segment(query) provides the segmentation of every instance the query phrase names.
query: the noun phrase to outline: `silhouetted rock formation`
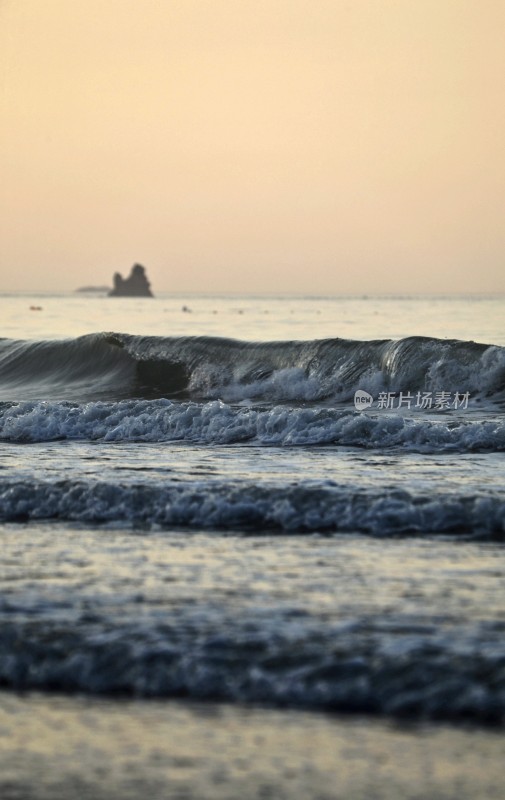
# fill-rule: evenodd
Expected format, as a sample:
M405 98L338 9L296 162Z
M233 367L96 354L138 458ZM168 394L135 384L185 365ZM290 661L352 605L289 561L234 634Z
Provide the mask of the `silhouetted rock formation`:
M139 264L134 264L129 277L124 279L119 272L114 274L114 288L109 292L109 296L152 297L153 295L150 288L150 284L146 276L144 267Z

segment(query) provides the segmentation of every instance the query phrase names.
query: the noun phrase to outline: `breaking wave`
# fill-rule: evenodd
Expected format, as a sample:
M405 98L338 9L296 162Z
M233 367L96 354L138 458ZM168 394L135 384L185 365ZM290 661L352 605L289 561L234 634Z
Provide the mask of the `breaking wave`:
M381 537L400 535L445 534L468 535L480 539L503 539L505 532L505 497L498 492L460 493L415 493L392 486L374 490L338 484L330 480L258 485L242 481L169 481L162 483L117 483L104 481L62 480L53 483L35 480L2 480L0 484L0 522L19 522L53 520L99 525L119 524L125 526L170 529L223 530L290 533L331 532L361 533Z
M280 402L301 401L310 402L327 401L342 402L350 399L358 387L373 394L382 391L456 391L501 398L505 395L505 348L481 343L420 337L391 340L358 341L341 339L253 343L214 337L151 337L112 333L99 333L66 340L42 341L0 340L0 398L5 400L42 399L83 401L93 399L152 398L221 399L231 403L247 399Z
M483 419L470 415L451 416L419 414L412 416L390 413L363 414L351 408L293 407L282 405L271 407L235 407L217 400L204 403L160 399L156 400L132 400L82 403L36 401L0 404L0 440L14 442L40 442L60 440L102 440L108 442L159 442L182 441L207 444L251 443L268 446L282 446L333 445L366 448L398 448L412 452L432 453L443 452L505 451L505 419L495 413Z

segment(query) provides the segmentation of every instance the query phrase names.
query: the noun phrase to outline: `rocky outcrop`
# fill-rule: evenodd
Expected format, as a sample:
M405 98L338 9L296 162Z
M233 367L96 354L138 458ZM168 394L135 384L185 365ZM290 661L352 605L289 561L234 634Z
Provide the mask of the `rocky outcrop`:
M150 284L146 276L145 269L142 265L135 263L128 278L123 278L120 273L115 273L113 279L114 283L114 287L109 293L110 297L128 296L131 297L152 297L153 295L150 288Z

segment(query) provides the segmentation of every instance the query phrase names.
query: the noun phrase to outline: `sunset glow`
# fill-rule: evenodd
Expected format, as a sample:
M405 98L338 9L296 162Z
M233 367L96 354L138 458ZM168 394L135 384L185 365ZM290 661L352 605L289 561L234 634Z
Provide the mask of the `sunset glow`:
M127 271L136 260L147 266L154 289L167 291L312 293L505 292L505 230L502 217L505 204L505 106L503 100L505 4L498 0L317 0L89 0L84 4L69 0L5 0L0 3L0 43L2 82L0 225L0 290L70 290L82 284L110 282L115 270Z

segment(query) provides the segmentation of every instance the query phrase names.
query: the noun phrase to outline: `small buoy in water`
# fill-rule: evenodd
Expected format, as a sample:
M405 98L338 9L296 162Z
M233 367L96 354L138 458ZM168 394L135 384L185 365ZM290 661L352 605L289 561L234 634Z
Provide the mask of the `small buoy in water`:
M182 306L182 311L186 313L191 313L191 309L185 305Z

